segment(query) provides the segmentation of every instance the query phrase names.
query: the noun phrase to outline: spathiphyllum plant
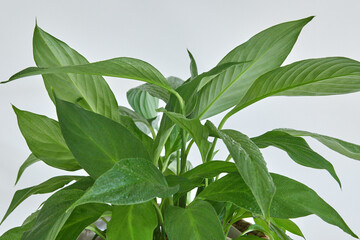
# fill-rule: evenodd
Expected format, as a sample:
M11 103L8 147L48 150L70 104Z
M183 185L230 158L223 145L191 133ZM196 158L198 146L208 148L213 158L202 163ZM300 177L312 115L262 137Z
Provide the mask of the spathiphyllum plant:
M2 221L20 204L33 194L54 193L20 226L12 229L1 236L0 240L76 240L86 230L94 233L89 239L124 240L195 240L256 239L289 240L288 232L303 237L302 233L292 219L314 214L326 222L338 227L351 236L357 238L338 213L311 189L298 181L269 171L260 149L272 146L285 151L291 159L302 166L326 170L340 186L340 181L331 163L311 149L303 137L314 138L330 149L353 159L360 160L360 146L331 137L305 131L284 128L271 130L259 136L250 137L236 130L223 128L227 119L248 106L269 96L320 96L352 93L360 90L360 62L342 57L333 57L304 60L281 66L293 47L302 29L313 17L287 22L266 29L232 50L211 70L198 74L196 62L189 51L191 77L184 81L176 77L165 77L149 63L134 58L122 57L91 63L69 46L36 26L33 39L33 53L37 67L31 67L17 73L4 83L32 75L42 75L46 89L56 108L58 121L14 107L20 130L32 153L19 169L17 182L26 168L41 160L51 167L73 172L83 168L89 176L75 175L57 176L37 185L16 192ZM118 105L115 96L102 76L108 76L147 82L127 92L127 98L132 109ZM197 147L203 163L193 168L188 159L190 149ZM229 156L225 159L216 157L218 141L223 142ZM207 119L229 109L217 127ZM254 223L244 223L243 218L252 218ZM158 108L159 101L165 102L165 108ZM95 222L102 223L105 227L100 227Z

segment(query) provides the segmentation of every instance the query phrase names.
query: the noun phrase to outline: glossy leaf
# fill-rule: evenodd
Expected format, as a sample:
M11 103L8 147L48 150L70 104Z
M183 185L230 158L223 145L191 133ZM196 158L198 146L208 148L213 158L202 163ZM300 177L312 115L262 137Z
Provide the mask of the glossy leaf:
M115 205L128 205L146 202L156 197L160 197L165 198L178 191L178 187L169 187L163 175L150 161L143 159L137 159L123 159L119 161L109 170L97 179L94 184L72 207L73 207L87 203L109 203Z
M263 75L256 80L249 89L246 94L230 113L234 113L253 103L270 96L318 96L344 94L356 92L360 90L360 62L351 59L340 57L330 57L328 58L310 59L296 62L286 66L275 69Z
M155 211L154 207L151 202L144 202L146 203L132 205L118 206L113 206L112 215L111 221L109 222L107 230L107 240L152 240L154 230L158 224L157 215Z
M56 74L49 74L43 75L44 83L49 95L54 102L55 100L53 94L54 91L58 97L67 101L81 105L85 109L98 113L114 120L117 120L118 114L117 107L118 105L114 95L105 80L100 76L83 75L58 73ZM72 65L87 64L88 62L85 58L73 49L63 42L42 30L36 25L33 38L33 47L34 59L38 67L58 67Z
M136 112L142 116L146 119L152 119L157 117L157 113L156 110L158 107L159 100L151 95L146 91L142 90L139 88L131 88L127 93L127 98L130 105L134 110Z
M285 132L277 130L273 130L266 133L260 136L251 139L260 148L265 148L269 146L273 146L286 151L289 156L297 163L304 166L313 168L318 169L324 169L328 171L331 175L338 183L341 188L341 183L336 173L332 164L320 155L312 150L303 138L293 136Z
M287 129L281 128L283 129L275 129L277 130L285 132L292 135L293 136L308 136L313 138L317 140L332 150L353 159L360 160L360 146L352 143L348 142L335 138L315 133L291 129Z
M22 236L21 240L55 240L57 236L64 224L70 216L72 212L71 210L67 211L68 207L82 195L83 191L73 189L75 190L63 190L53 194L50 198L46 200L37 217L34 226Z
M213 207L208 203L204 201L195 201L189 205L186 209L178 207L173 206L169 206L166 210L165 215L165 230L169 240L182 240L186 239L197 240L224 240L225 238L224 232L223 232L220 221Z
M107 205L103 204L87 204L78 207L73 210L58 234L55 240L61 240L70 239L68 240L76 239L86 227L98 220L105 211L110 211L111 207Z
M210 117L226 110L235 105L242 99L244 95L258 77L267 72L280 66L284 61L290 52L298 37L302 29L313 17L283 23L269 28L259 33L244 43L234 49L229 53L220 61L219 65L230 62L234 62L251 61L244 65L234 66L225 72L211 79L199 92L199 97L197 106L195 110L195 116L204 119Z
M23 173L28 167L37 162L42 161L36 157L35 156L34 154L30 154L28 158L25 161L20 167L18 171L18 172L15 184L17 184L21 177Z
M149 154L141 141L137 138L125 127L118 123L98 114L85 110L71 103L56 99L57 112L60 124L61 130L67 144L79 163L92 177L97 178L108 170L112 168L115 163L120 160L125 158L138 157L150 159Z
M251 190L265 217L269 218L270 207L275 191L275 186L266 165L266 163L259 149L254 142L253 142L245 135L234 130L218 130L209 120L206 124L212 133L221 138L225 144L234 160L239 172L244 180Z
M18 123L20 130L26 141L30 149L35 156L43 161L48 165L57 168L69 171L77 170L81 168L66 144L61 132L58 122L45 116L32 113L31 112L23 111L13 106L13 108L17 116Z
M189 50L187 50L190 60L190 67L191 79L196 78L194 77L198 76L198 74L197 65L195 60L192 54Z
M70 182L74 180L78 180L82 178L81 176L58 176L50 179L38 185L31 187L19 190L15 193L9 207L2 220L1 223L6 219L13 210L25 200L32 195L39 194L50 193L61 188Z
M354 237L357 237L350 229L338 213L322 199L318 196L316 192L301 183L287 177L272 173L271 175L276 186L276 192L273 199L271 207L271 217L276 218L281 218L285 219L303 217L314 213L327 223L337 226L347 233ZM197 198L225 202L230 201L238 206L256 214L261 214L261 211L251 191L239 174L228 174L228 175L211 184L200 193Z
M165 111L167 110L162 110L174 123L187 131L192 136L200 151L203 161L205 161L208 152L210 147L210 142L207 140L209 135L207 128L202 125L198 119L188 119L186 118L182 115L177 113L171 112Z

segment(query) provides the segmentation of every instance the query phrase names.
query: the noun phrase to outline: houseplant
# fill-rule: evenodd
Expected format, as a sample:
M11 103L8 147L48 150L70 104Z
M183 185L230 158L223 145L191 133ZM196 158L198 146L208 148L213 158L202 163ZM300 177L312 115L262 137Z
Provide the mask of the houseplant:
M99 62L90 63L73 49L36 26L33 40L35 67L28 68L12 76L7 82L28 76L42 74L47 91L56 108L58 121L14 107L20 129L32 153L19 170L18 180L25 169L37 161L43 161L49 166L69 171L84 169L90 176L58 176L38 185L17 191L2 221L23 201L33 194L56 192L19 227L9 230L0 239L76 239L85 228L95 232L102 239L168 239L172 240L203 239L224 239L233 224L244 218L252 217L255 223L235 239L260 239L246 234L256 230L264 233L271 239L289 239L287 232L302 236L301 230L289 219L315 214L328 223L337 226L350 235L357 238L336 211L308 187L292 179L268 171L260 149L273 146L285 151L293 161L303 166L326 170L341 185L332 165L309 147L303 136L312 137L331 149L356 160L360 159L360 146L324 135L291 129L275 129L256 137L251 138L235 130L222 130L227 119L251 104L270 96L319 96L351 93L360 90L360 62L346 58L336 57L305 60L281 66L294 45L301 30L313 17L283 23L264 30L233 50L223 58L217 66L199 75L194 58L189 51L191 77L185 81L175 77L166 78L150 64L134 58L117 58ZM129 91L127 95L132 110L118 105L113 94L102 76L110 76L137 80L147 82ZM199 149L203 164L193 168L187 159L190 149L195 146ZM230 155L225 159L216 160L216 141L223 141ZM206 119L232 108L217 127ZM99 219L106 223L106 230L100 229L92 223ZM166 108L158 108L159 99L165 102ZM194 200L188 193L195 189Z

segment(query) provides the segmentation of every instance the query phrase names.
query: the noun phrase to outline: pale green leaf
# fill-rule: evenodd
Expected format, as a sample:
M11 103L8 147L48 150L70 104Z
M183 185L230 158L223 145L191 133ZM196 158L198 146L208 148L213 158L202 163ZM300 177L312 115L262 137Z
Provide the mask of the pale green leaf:
M127 98L130 105L134 110L136 112L142 116L146 119L152 119L157 117L157 113L156 110L158 107L159 99L154 97L151 95L146 91L142 90L139 88L131 88L127 93Z
M204 119L210 117L224 111L237 104L258 77L267 72L280 66L284 61L290 52L298 37L302 29L313 17L283 23L269 28L259 33L244 43L234 49L229 53L220 61L219 65L230 62L240 62L249 61L242 65L234 66L210 80L199 92L199 97L194 116Z
M351 59L340 57L330 57L328 58L310 59L297 62L273 70L259 77L252 85L245 95L241 99L237 105L231 111L232 114L260 100L270 96L319 96L343 94L356 92L360 90L360 62Z
M114 95L105 80L100 76L98 76L57 73L58 74L49 74L43 75L44 82L49 95L54 102L53 90L57 95L57 97L73 103L77 103L86 109L105 116L114 120L117 120L118 113L117 108L118 105ZM65 43L54 37L36 26L35 29L33 39L33 49L34 59L38 67L58 67L72 65L87 64L88 62L85 58Z

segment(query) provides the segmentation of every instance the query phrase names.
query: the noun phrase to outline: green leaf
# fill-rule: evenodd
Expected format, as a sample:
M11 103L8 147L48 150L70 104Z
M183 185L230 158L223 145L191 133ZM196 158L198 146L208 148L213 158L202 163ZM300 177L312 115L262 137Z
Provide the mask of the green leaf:
M205 161L208 152L210 147L210 143L207 139L209 135L207 128L202 125L198 119L188 119L186 118L182 115L177 113L171 112L169 112L164 109L160 110L165 113L173 122L190 133L198 147L200 151L203 161Z
M190 60L190 67L191 79L196 78L194 77L198 76L198 74L197 65L195 60L192 54L189 50L187 50Z
M196 167L184 173L182 176L190 179L203 178L211 178L216 176L220 174L221 173L234 173L238 172L238 171L235 164L231 162L219 161L211 161L199 165Z
M142 90L139 88L131 88L127 93L127 98L130 105L134 110L136 112L142 116L146 119L152 119L157 117L157 113L156 110L158 107L159 99L154 97L151 95L146 91Z
M86 227L98 220L105 211L110 211L111 207L107 205L103 204L85 204L87 205L82 205L75 208L71 213L71 214L64 224L56 238L56 240L63 240L67 239L69 240L76 239Z
M174 92L167 80L158 70L148 63L139 59L124 57L121 57L92 63L68 64L68 66L56 67L29 67L13 75L9 80L1 83L6 83L20 78L42 74L67 74L71 73L76 74L80 74L85 76L89 75L104 76L116 77L137 80L150 83L166 89L170 92Z
M245 64L232 67L223 73L210 80L199 92L199 96L198 103L195 110L195 116L202 119L210 117L224 111L237 104L258 77L267 72L278 67L283 63L296 41L302 29L313 17L312 17L284 23L269 28L259 33L243 44L235 48L220 61L219 65L230 62L236 62L251 61Z
M21 226L13 228L4 233L1 237L0 235L0 240L20 240L24 233L32 228L35 222L36 217L38 212L35 212L27 218L23 224Z
M285 132L292 135L293 136L308 136L313 138L317 140L332 150L353 159L360 160L360 146L355 144L351 143L335 138L315 133L291 129L287 129L281 128L283 129L275 129L277 130Z
M117 107L118 105L114 95L106 82L102 77L98 76L57 73L58 74L49 74L43 75L44 82L49 95L54 102L55 100L53 94L54 91L58 97L67 101L80 104L84 108L117 121L118 113ZM36 26L34 31L33 42L33 47L34 59L38 67L58 67L72 65L87 64L88 62L85 58L65 43L54 37Z
M331 175L338 183L341 188L341 183L336 173L332 164L320 155L312 150L303 138L293 136L287 133L280 130L272 130L260 136L251 139L260 148L265 148L269 146L273 146L286 151L289 156L297 163L304 166L313 168L318 169L324 169L328 171Z
M254 142L253 142L245 135L234 130L218 130L211 122L207 121L206 124L210 130L221 138L225 144L234 160L239 172L244 180L251 190L265 217L269 218L270 206L276 189L266 165L266 163L259 149Z
M276 187L276 192L273 199L271 207L271 217L285 219L302 217L307 215L314 214L318 216L327 223L337 226L347 233L354 237L357 237L350 229L338 213L322 199L318 196L316 192L301 183L287 177L272 173L271 175ZM228 175L211 184L200 193L197 197L199 199L207 199L215 201L225 202L229 201L244 209L256 214L261 214L261 211L251 191L240 175L236 174L228 174Z
M81 168L68 148L62 135L58 122L45 116L32 113L31 112L23 111L13 106L13 108L17 116L18 123L20 130L26 141L30 149L35 156L43 161L48 165L57 168L69 171L74 171Z
M38 185L16 191L11 202L9 207L2 220L1 223L6 219L13 210L25 200L32 195L39 194L49 193L59 189L61 188L70 182L74 180L78 180L82 178L84 178L80 176L58 176L50 179Z
M305 238L299 227L292 221L289 219L284 219L272 218L271 221L276 225L279 227L283 228L287 231L299 236L303 237L305 240Z
M235 107L230 112L234 113L260 100L273 95L281 96L319 96L343 94L356 92L360 90L360 62L351 59L340 57L331 57L327 58L311 59L296 62L273 70L263 75L257 79Z
M94 184L72 207L73 207L87 203L109 203L115 205L127 205L141 203L148 201L156 197L160 197L165 198L178 191L178 187L169 187L163 175L150 161L143 159L137 159L123 159L119 161L109 170L97 179Z
M166 177L166 182L167 180L169 186L175 186L179 185L179 188L178 193L183 193L191 191L193 189L202 185L203 179L201 178L195 178L189 179L185 177L176 175L169 175L167 176ZM174 172L178 172L176 170L176 168ZM170 165L169 169L171 167Z
M129 130L118 123L98 114L85 110L71 103L56 99L57 112L62 133L67 144L79 163L92 177L97 178L108 170L112 168L115 163L121 159L135 157L150 159L149 154L141 141L132 134Z
M221 225L220 221L213 207L208 203L204 201L195 201L189 205L186 209L178 207L173 206L169 206L166 210L165 215L165 230L169 240L182 240L186 239L199 240L220 240L225 238Z
M26 169L33 164L39 161L42 161L36 157L35 156L34 154L30 154L28 158L25 161L20 167L18 171L17 177L16 180L15 185L17 184L22 175L25 170Z
M157 215L154 207L151 202L146 202L141 204L121 206L113 206L112 215L111 221L109 222L107 230L107 240L152 240L154 230L158 224Z
M119 111L121 116L125 116L131 118L131 119L135 124L137 128L141 129L138 124L140 123L141 124L145 125L147 129L147 132L143 131L144 133L148 133L151 131L153 131L152 126L148 120L146 119L141 115L128 108L121 106L119 106ZM125 118L123 118L121 122L122 125L127 126L128 130L130 124L125 124ZM130 129L133 128L132 126ZM135 131L136 130L132 131L135 132ZM153 134L155 134L154 132Z
M73 189L75 190L64 190L54 193L50 198L46 200L37 217L34 226L22 236L21 240L55 240L57 236L64 224L71 214L72 212L71 210L67 211L68 207L82 195L83 191Z

